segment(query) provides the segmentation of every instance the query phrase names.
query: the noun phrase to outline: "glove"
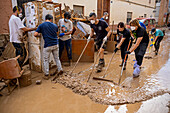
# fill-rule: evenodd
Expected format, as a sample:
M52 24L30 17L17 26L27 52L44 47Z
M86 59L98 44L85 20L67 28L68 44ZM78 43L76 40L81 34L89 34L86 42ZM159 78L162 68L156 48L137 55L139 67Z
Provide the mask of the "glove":
M154 45L155 43L156 42L151 43Z
M89 42L91 38L90 35L87 40Z
M151 38L151 41L153 41L153 38Z
M133 37L130 37L130 40L133 41L134 40Z
M118 50L118 48L117 48L114 50L115 54Z
M125 51L125 54L130 54L132 52L128 51Z
M152 44L149 46L152 47L154 45Z
M107 36L102 40L106 42L107 40Z
M59 37L63 37L65 34L66 33L61 33L60 32Z

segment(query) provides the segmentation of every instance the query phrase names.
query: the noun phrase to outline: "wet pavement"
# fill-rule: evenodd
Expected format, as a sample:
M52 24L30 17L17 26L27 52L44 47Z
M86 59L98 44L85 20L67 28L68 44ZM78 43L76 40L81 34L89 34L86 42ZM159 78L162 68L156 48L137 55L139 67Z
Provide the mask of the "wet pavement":
M88 83L87 82L88 75L89 75L92 68L92 63L79 63L73 75L66 73L53 82L49 81L43 81L41 85L35 85L35 81L41 78L42 74L40 73L33 72L32 76L33 78L33 85L23 88L18 88L9 96L4 96L0 97L0 113L64 113L126 113L135 113L133 112L142 113L168 113L170 104L170 73L170 37L170 32L165 35L169 36L163 39L158 56L155 56L153 52L149 53L148 50L145 56L151 56L151 59L144 58L143 64L141 68L141 75L137 78L132 78L134 58L134 52L129 56L126 69L123 73L120 85L116 85L110 82L99 81L93 80L93 77L102 77L104 74L105 67L102 72L97 74L94 71ZM118 83L120 75L121 68L118 66L121 62L120 55L119 51L114 57L108 70L107 74L106 79L112 80L116 83ZM105 55L106 65L107 66L112 54L113 53L109 53ZM73 67L64 67L65 70L69 70ZM154 50L152 47L152 51Z

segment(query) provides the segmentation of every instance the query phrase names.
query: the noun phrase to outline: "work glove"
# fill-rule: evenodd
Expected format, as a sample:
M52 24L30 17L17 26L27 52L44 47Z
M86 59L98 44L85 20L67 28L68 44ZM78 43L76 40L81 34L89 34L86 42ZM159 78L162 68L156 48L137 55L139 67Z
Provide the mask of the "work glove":
M128 51L125 51L125 54L130 54L132 52Z
M117 48L114 50L115 54L118 50L118 48Z
M107 36L102 40L106 42L107 40Z
M66 33L61 33L60 32L59 37L63 37L65 34Z
M89 42L91 38L90 35L87 40L87 42Z

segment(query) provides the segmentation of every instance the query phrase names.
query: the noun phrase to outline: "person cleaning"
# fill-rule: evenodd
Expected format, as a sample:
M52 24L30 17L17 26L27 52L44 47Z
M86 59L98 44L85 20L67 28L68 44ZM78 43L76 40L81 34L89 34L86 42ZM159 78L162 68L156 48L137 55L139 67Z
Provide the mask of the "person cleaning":
M118 66L122 67L123 65L124 60L125 56L125 51L127 51L127 50L131 36L130 33L130 31L126 29L124 23L122 22L120 22L117 27L118 27L118 28L117 32L118 30L117 34L119 35L123 35L123 37L121 39L120 43L117 45L115 50L113 51L116 53L118 49L119 51L119 47L121 49L121 53L122 63ZM126 63L125 61L124 71L126 68ZM126 60L127 62L127 57ZM132 46L132 43L131 44Z
M159 29L152 28L151 33L153 36L154 34L155 40L154 38L152 45L151 43L150 47L154 45L155 49L155 55L157 55L159 50L160 44L160 43L162 40L164 36L164 33Z
M147 47L148 47L149 39L149 37L146 31L143 27L141 27L138 20L136 19L132 20L130 22L131 32L132 30L131 36L136 39L135 42L134 47L133 45L129 51L126 51L126 54L129 54L133 52L134 50L135 54L136 61L134 65L133 77L136 78L134 77L139 77L140 73L141 69L140 71L140 67L142 64L144 55L145 55Z

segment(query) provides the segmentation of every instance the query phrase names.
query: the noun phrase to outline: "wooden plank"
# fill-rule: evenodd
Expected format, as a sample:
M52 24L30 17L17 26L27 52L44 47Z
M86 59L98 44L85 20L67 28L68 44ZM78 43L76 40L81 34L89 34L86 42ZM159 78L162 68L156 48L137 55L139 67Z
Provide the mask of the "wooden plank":
M72 39L72 61L75 62L77 61L81 53L84 48L86 43L87 43L87 41L82 39ZM80 58L80 62L94 62L94 40L91 40L88 45L81 59ZM68 61L68 59L66 49L64 49L64 52L63 50L61 61L66 62L64 61Z
M114 52L115 46L115 45L114 41L108 41L107 44L106 50L109 52Z

